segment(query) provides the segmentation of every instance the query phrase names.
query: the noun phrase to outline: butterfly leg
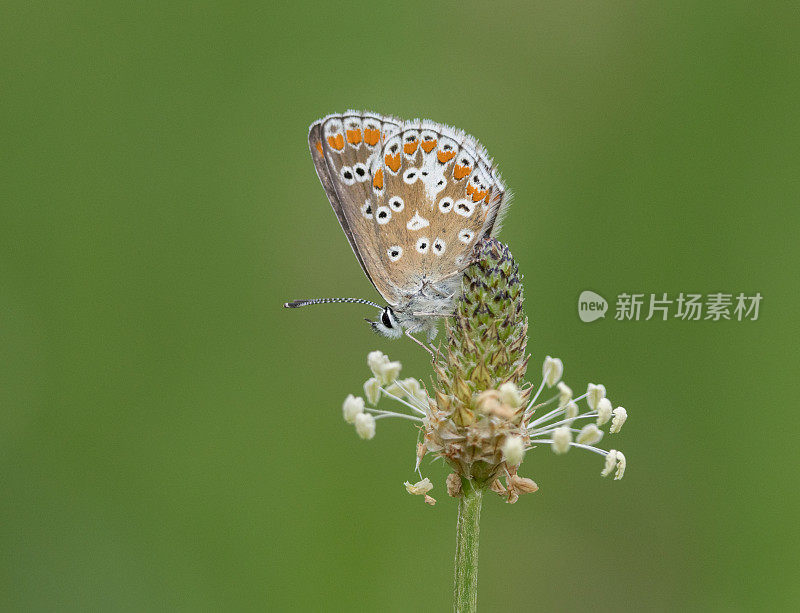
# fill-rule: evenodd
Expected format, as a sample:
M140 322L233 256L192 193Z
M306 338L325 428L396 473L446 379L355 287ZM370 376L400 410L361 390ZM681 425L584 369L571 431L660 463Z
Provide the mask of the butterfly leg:
M441 283L441 282L452 278L456 276L459 276L464 274L465 268L461 268L463 269L458 269L438 279L437 283Z
M435 345L433 341L438 336L438 328L435 322L430 325L423 328L419 326L410 331L413 333L421 331L426 328L428 342L426 348L431 348L427 350L437 359L440 351L439 345ZM420 316L441 317L441 313L423 313L415 312L414 316ZM415 341L421 344L416 338L414 338Z
M411 332L416 331L416 328L412 330L408 329L404 330L404 334L409 338L419 345L428 352L431 356L435 357L434 352L422 342L413 336Z

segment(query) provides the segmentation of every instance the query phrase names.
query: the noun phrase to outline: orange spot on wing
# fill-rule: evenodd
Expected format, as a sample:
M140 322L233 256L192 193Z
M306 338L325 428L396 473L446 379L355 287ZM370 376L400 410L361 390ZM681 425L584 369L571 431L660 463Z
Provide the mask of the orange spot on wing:
M401 163L400 153L394 155L386 154L385 157L385 162L388 167L395 173L399 170Z
M353 145L356 145L360 143L362 139L362 135L361 130L347 130L347 142Z
M379 168L375 174L373 180L373 185L376 189L381 190L383 189L383 183L384 185L383 176L383 169Z
M315 142L316 148L321 155L323 154L323 149L320 141Z
M460 180L470 174L472 168L459 165L460 164L455 164L454 171L454 176L456 180Z
M364 128L364 140L368 146L372 146L376 145L380 138L380 129L372 129Z
M455 157L456 153L455 151L438 151L437 154L438 161L443 164L448 162Z
M484 191L475 190L473 196L472 194L472 198L473 202L478 202L486 197L487 193L487 191L483 190Z
M411 155L415 153L416 150L419 143L416 141L408 143L405 143L403 147L404 151L407 155Z
M487 194L485 200L487 204L490 204L491 200L491 192L487 190Z
M420 146L424 151L425 153L429 153L435 148L437 144L437 140L430 140L428 141L423 141Z
M334 136L328 136L327 140L331 148L338 150L341 150L344 146L344 138L342 134L337 134Z
M475 190L474 186L471 183L467 185L466 191L467 195L472 195Z

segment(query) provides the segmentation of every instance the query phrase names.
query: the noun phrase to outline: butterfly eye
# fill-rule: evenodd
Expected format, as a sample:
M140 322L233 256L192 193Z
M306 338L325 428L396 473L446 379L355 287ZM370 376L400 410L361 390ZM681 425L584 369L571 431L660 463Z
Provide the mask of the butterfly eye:
M439 209L441 213L447 213L451 211L453 206L453 199L449 197L444 197L439 202Z
M388 310L384 310L381 315L381 321L384 326L391 329L393 326L391 319L389 315Z
M404 209L404 200L396 195L389 201L389 205L393 211L399 212Z

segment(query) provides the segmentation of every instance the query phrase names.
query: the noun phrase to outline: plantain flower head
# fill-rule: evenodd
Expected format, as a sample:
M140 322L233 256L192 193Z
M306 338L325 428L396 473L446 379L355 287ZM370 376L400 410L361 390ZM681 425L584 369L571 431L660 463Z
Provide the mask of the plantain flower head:
M363 385L366 400L349 395L342 408L346 422L353 423L360 438L373 439L377 420L392 418L413 422L421 441L417 443L414 466L420 480L403 484L409 493L422 496L430 506L436 501L428 495L434 485L422 473L422 458L442 459L452 470L445 483L449 496L461 496L463 483L472 482L472 487L487 488L503 496L508 503L516 502L521 495L539 490L536 482L517 473L524 459L540 446L562 456L574 447L604 456L603 477L614 473L614 480L622 479L626 466L625 456L617 450L606 451L596 446L604 437L603 427L610 423L609 434L617 435L628 416L623 407L614 408L602 384L589 383L584 394L577 397L563 379L564 365L561 359L547 355L542 362L542 378L533 384L525 380L530 355L526 354L528 321L524 312L522 278L508 248L494 239L483 239L475 248L475 262L464 271L460 296L455 302L454 314L446 320L446 343L436 349L432 363L434 375L429 389L417 378L398 378L403 366L379 351L370 352L366 360L372 376ZM545 388L555 388L553 397L538 401ZM393 408L377 408L383 402L395 403Z

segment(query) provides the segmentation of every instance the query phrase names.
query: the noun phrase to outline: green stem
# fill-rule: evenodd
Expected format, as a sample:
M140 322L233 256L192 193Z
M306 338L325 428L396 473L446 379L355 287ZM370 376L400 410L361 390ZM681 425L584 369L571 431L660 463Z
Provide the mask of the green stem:
M455 563L454 592L454 612L459 613L474 613L477 609L478 565L480 517L483 490L475 486L472 480L462 479L462 495L459 499Z

